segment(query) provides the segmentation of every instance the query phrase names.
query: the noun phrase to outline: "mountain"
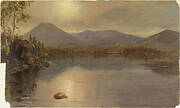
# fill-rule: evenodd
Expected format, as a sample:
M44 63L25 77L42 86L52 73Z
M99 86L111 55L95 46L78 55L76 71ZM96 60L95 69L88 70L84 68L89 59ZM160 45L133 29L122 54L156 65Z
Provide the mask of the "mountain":
M169 30L165 30L161 32L153 35L147 38L141 40L137 43L146 43L154 45L162 46L166 46L177 47L179 46L179 33L175 31Z
M51 46L67 45L79 45L79 43L82 43L80 41L69 34L60 29L54 25L50 23L42 23L40 24L34 28L29 32L26 35L25 33L25 38L27 38L31 35L35 37L36 37L36 39L42 42L46 45Z
M171 30L165 30L159 33L153 35L146 38L142 38L135 36L126 34L116 31L112 30L96 31L84 31L79 33L75 33L69 34L65 32L59 28L54 25L50 23L41 23L30 31L31 32L26 33L24 37L25 37L26 40L30 35L36 37L36 39L44 43L45 45L50 46L64 46L83 45L81 46L90 45L104 45L123 44L136 43L145 44L149 44L161 46L172 46L177 47L179 46L178 41L179 43L179 33Z
M74 37L80 40L90 44L103 45L107 45L121 43L119 44L124 43L131 43L139 40L142 38L135 36L126 34L118 32L119 31L109 30L106 30L102 31L84 31L79 33L73 34Z

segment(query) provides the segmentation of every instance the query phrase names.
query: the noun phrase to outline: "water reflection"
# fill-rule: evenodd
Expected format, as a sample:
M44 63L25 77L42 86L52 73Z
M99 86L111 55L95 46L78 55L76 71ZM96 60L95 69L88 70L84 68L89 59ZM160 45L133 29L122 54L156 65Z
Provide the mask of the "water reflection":
M178 103L178 77L173 75L167 76L169 75L164 76L155 73L154 70L138 61L134 61L122 58L111 58L96 59L83 58L79 59L74 59L73 65L71 60L67 59L59 61L57 60L53 60L53 65L46 69L40 71L39 77L37 79L37 84L35 80L36 76L33 72L28 74L15 75L15 78L21 82L21 84L17 84L12 87L20 87L23 93L18 94L26 94L25 91L32 90L31 88L36 88L32 85L37 85L37 88L33 90L33 94L32 99L25 102L30 102L28 104L23 101L18 103L14 104L14 106L18 106L23 103L26 106L33 106L40 107L44 106L48 107L57 106L65 107L96 106L107 106L111 107L122 106L173 106ZM53 95L58 92L64 92L68 97L68 98L60 100L53 99ZM14 91L19 92L18 89ZM21 78L18 77L21 76Z
M10 84L10 90L11 88L10 92L11 96L10 94L11 102L12 100L19 101L24 101L22 100L26 97L30 97L33 91L36 87L36 79L38 75L38 70L24 70L26 71L17 72L10 75L10 81L9 86Z

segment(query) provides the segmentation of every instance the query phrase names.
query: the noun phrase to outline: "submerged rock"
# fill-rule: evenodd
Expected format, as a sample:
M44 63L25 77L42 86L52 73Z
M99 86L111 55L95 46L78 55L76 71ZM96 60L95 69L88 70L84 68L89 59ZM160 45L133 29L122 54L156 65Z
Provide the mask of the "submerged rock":
M61 92L59 92L55 94L54 97L56 99L61 99L68 98L68 97L65 93Z

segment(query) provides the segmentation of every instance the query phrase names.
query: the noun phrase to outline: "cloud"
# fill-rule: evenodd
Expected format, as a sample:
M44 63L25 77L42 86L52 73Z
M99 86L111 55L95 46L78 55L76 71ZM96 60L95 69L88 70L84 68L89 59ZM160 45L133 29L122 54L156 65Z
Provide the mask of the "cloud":
M31 29L38 24L42 22L47 22L52 23L56 25L65 31L70 32L77 32L85 30L98 30L111 29L120 31L126 33L133 34L141 36L147 36L158 32L164 29L178 30L178 13L179 13L178 9L178 5L173 1L162 1L164 2L158 1L159 2L148 1L144 2L140 1L133 1L120 2L116 1L110 2L86 2L80 1L82 2L68 2L70 7L66 6L62 6L64 2L34 2L31 7L30 7L25 11L30 14L32 18L27 24L20 24L21 28L25 28L24 30L22 29L22 33L28 32Z

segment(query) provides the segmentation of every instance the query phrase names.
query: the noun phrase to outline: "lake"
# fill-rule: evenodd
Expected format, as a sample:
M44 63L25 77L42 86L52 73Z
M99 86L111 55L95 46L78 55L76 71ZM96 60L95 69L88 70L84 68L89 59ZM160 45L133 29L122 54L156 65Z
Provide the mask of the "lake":
M73 59L75 60L67 59L63 60L57 59L53 59L50 67L40 70L36 76L37 77L29 77L33 75L28 75L24 78L26 80L21 80L21 83L25 83L18 86L16 86L20 83L15 84L11 87L16 92L16 88L25 90L30 92L22 93L30 95L22 95L19 100L12 100L11 103L12 106L32 106L41 107L45 106L48 107L52 106L56 107L60 106L64 107L67 106L72 107L89 106L96 106L115 107L122 106L126 107L139 106L159 106L170 107L177 105L179 101L178 98L178 75L169 75L159 74L151 67L145 66L143 61L131 60L124 58L100 58L96 59L90 58L81 58L79 59ZM68 98L57 100L52 97L58 92L64 92L68 97ZM14 93L14 96L21 94L22 90L20 93ZM178 69L173 69L173 71L178 72ZM166 65L162 68L166 69ZM32 87L28 86L32 85Z

